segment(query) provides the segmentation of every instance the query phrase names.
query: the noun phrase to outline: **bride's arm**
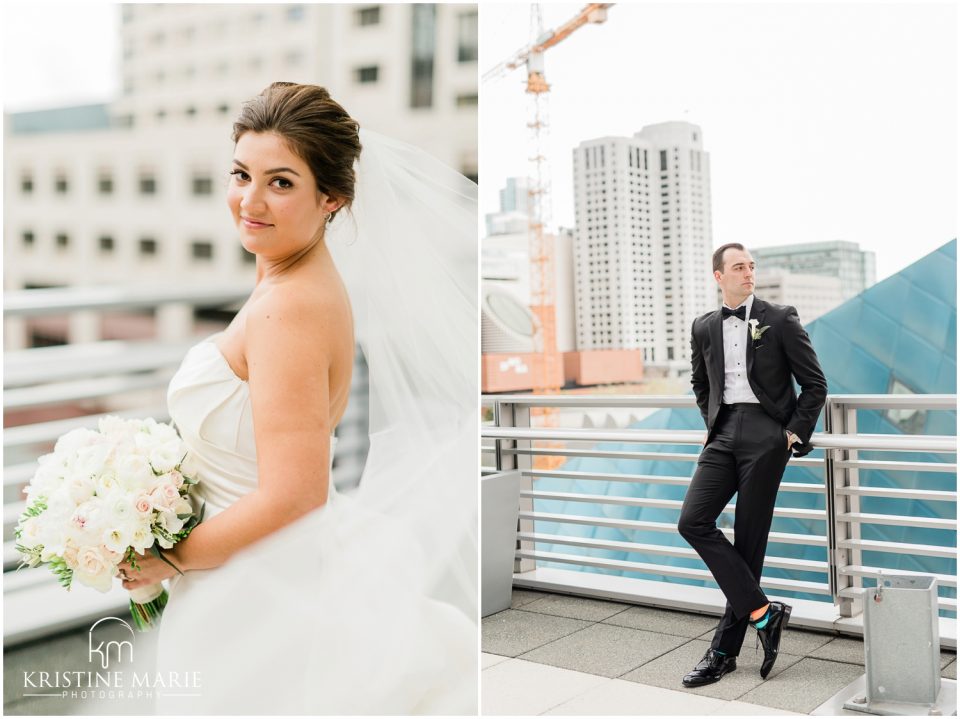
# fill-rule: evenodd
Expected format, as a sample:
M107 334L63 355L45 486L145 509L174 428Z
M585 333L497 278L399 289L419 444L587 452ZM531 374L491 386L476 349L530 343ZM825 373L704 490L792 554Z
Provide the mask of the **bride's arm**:
M328 375L330 359L327 349L334 341L336 313L330 312L313 298L303 299L273 292L252 307L246 321L245 339L258 467L258 488L210 519L203 522L165 554L181 570L216 568L238 551L326 503L328 493L330 436ZM166 564L148 554L144 557L142 573L127 569L127 574L138 578L123 585L131 589L175 574Z

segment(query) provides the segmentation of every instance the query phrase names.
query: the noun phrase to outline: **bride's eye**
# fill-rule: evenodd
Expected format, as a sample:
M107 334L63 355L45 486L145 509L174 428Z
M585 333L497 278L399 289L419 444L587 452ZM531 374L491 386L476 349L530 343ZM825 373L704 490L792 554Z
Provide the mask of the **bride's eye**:
M288 189L293 187L293 183L282 177L278 177L273 180L273 182L278 183L277 186L280 189Z
M230 176L236 176L238 180L245 181L249 181L249 175L241 169L235 169L228 173Z

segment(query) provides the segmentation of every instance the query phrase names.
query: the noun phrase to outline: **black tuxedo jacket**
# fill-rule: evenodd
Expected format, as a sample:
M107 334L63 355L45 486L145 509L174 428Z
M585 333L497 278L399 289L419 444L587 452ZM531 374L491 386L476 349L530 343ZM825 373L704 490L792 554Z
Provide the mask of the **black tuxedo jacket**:
M804 443L792 446L795 457L805 455L812 450L809 441L827 396L827 384L808 334L801 325L795 308L766 302L754 296L750 318L758 320L758 328L769 327L755 342L747 329L747 375L750 386L764 410ZM722 402L725 380L722 314L720 309L695 319L691 332L692 362L691 383L710 438ZM801 388L799 398L794 390L794 377Z

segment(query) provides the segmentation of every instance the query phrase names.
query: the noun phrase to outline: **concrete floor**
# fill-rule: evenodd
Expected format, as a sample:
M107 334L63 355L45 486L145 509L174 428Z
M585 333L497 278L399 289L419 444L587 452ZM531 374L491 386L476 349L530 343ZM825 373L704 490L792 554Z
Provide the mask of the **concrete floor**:
M482 631L482 713L486 715L585 714L589 715L660 714L701 715L726 714L809 714L865 672L862 640L811 631L787 629L783 635L780 656L766 681L758 675L763 652L754 653L754 633L750 631L739 656L737 670L716 683L695 689L682 688L681 677L694 667L708 647L718 620L712 617L599 600L514 589L512 608L485 618ZM942 676L956 680L956 653L943 651L940 659Z

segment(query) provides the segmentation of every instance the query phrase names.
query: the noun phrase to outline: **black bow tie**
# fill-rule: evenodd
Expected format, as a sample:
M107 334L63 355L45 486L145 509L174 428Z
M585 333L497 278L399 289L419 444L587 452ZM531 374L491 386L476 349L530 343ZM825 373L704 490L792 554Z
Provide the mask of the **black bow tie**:
M746 313L746 305L742 305L735 310L724 306L722 308L722 317L724 320L729 317L734 316L738 317L741 321L745 321Z

